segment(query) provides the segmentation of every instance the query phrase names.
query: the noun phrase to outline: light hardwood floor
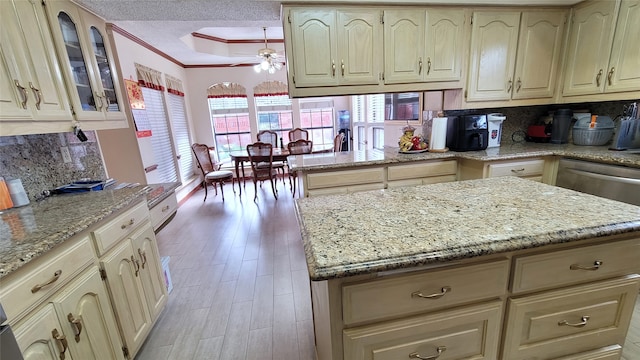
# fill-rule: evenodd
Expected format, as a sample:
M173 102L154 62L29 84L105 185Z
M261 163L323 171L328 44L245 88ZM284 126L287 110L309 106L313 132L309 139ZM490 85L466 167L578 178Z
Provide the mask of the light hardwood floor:
M157 236L161 256L170 256L170 270L174 287L166 308L137 356L136 360L190 359L225 360L229 359L294 360L314 359L312 315L305 259L289 187L278 181L279 199L275 200L267 183L258 190L258 202L253 202L253 184L248 182L241 197L231 191L230 184L225 187L225 203L211 191L206 202L202 201L204 194L202 190L198 191L179 208L176 216ZM623 356L623 360L640 360L640 297L637 302Z

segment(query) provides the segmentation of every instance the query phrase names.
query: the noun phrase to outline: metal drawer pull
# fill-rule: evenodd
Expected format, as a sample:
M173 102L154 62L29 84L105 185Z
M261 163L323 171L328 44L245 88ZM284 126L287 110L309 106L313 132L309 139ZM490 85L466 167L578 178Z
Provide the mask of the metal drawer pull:
M59 356L60 360L64 360L65 358L65 353L68 347L68 344L65 336L60 334L58 330L54 328L52 331L52 336L56 341L59 351Z
M80 316L76 319L74 317L72 313L69 313L67 318L74 328L75 336L75 340L76 342L80 342L80 335L82 331L82 317Z
M570 270L582 270L593 271L598 270L603 263L604 262L597 260L599 261L595 261L593 266L583 266L578 264L574 264L570 265Z
M165 212L171 208L169 207L171 206L167 205L161 209L161 212Z
M516 173L524 172L525 170L525 168L520 168L518 169L511 169L511 172Z
M21 105L23 109L26 109L28 107L26 106L28 99L28 94L25 87L21 86L18 80L14 80L14 83L20 92L22 99Z
M437 355L430 356L426 357L424 357L415 352L410 354L409 355L409 359L429 360L434 360L438 358L445 350L446 352L446 347L444 346L439 346L436 348L437 354Z
M420 75L422 71L423 66L423 62L421 57L420 56L418 63L419 67L419 71L418 74Z
M36 293L44 287L53 283L57 281L62 273L62 270L57 270L54 274L52 278L51 278L46 282L42 284L38 284L34 286L31 290L32 293Z
M603 73L603 71L604 70L600 69L596 77L596 83L599 88L601 84L601 77Z
M452 290L450 286L445 286L441 288L441 291L442 292L428 295L421 294L423 293L420 291L413 292L411 295L413 297L418 297L428 299L437 299L443 297L444 295Z
M133 257L135 256L131 255L130 260L131 258L131 263L133 264L135 272L135 277L138 277L140 269L140 264L138 260Z
M577 323L570 323L566 320L563 320L558 322L558 326L567 326L579 328L586 326L587 323L590 317L591 316L582 316L581 318L581 322Z
M612 67L609 72L607 76L608 84L610 87L612 84L612 77L614 73L615 69L615 67Z
M29 82L29 85L33 92L36 99L37 100L35 105L36 105L37 110L40 110L40 105L42 101L41 93L42 92L31 83L33 82Z
M121 229L125 229L125 228L134 224L134 220L135 219L131 218L128 223L123 224L121 225Z

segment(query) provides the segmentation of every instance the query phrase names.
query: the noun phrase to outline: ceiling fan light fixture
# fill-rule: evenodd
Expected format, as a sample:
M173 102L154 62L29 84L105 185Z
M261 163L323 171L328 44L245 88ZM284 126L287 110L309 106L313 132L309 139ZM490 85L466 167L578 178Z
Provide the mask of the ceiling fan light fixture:
M268 71L269 74L274 74L276 70L280 70L282 68L282 64L276 60L277 52L274 50L268 47L267 39L266 34L266 27L263 27L264 37L264 41L265 47L258 51L258 56L262 58L261 63L254 66L254 70L258 73L262 71Z

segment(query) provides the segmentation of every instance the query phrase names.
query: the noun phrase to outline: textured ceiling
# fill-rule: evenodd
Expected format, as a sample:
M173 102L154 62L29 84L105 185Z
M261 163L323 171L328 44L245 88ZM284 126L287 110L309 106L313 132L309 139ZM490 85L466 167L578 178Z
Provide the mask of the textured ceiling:
M264 40L263 27L267 27L267 38L271 40L283 39L282 24L280 17L281 2L290 2L291 0L274 1L270 0L73 0L90 11L121 28L185 65L257 63L258 59L255 55L265 44L243 44L223 43L191 37L191 33L196 32L228 40ZM583 0L403 0L402 3L429 4L511 5L572 5ZM392 0L342 0L341 3L400 3ZM270 43L269 47L283 53L283 43ZM335 3L337 0L296 0L296 2L316 2Z

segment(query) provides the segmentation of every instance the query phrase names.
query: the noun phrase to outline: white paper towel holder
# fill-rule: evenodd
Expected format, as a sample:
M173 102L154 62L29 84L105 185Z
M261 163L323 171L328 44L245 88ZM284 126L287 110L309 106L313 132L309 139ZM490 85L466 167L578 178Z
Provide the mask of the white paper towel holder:
M439 153L443 153L449 151L449 148L445 146L445 147L438 149L434 149L430 147L434 144L431 144L430 142L428 151L430 152ZM443 118L444 117L444 113L441 111L439 111L436 116L439 118ZM433 133L432 133L430 137L430 141L433 141ZM446 137L446 125L445 127L445 135ZM432 132L433 132L433 128L432 127ZM445 142L446 142L446 138L445 137ZM432 121L436 118L430 120L432 120ZM446 117L445 120L447 120Z

